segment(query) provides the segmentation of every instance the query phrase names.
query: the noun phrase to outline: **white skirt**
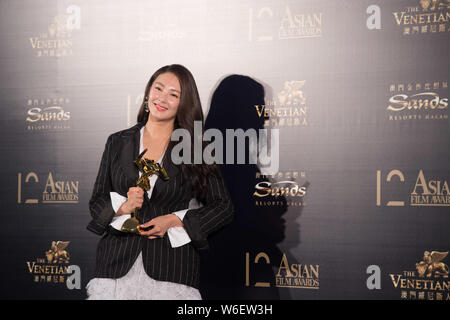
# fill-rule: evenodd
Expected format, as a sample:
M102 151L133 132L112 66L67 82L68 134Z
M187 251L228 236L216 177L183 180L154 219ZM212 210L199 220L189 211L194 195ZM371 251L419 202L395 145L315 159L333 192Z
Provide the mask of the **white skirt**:
M87 290L88 300L201 300L201 296L199 290L192 287L177 283L155 280L148 276L144 270L141 253L128 273L124 276L118 279L100 278L95 278L89 281L86 287Z

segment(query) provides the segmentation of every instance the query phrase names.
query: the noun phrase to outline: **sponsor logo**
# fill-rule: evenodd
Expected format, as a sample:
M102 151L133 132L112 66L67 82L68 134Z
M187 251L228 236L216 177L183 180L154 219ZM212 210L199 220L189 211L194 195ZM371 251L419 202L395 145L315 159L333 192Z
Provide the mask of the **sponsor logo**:
M81 289L81 272L79 266L73 265L69 265L70 259L70 255L66 249L70 242L68 241L52 241L50 249L45 252L45 257L38 258L35 260L26 262L27 269L32 278L34 283L41 283L54 284L56 285L65 283L69 289Z
M260 8L249 8L248 40L251 42L255 41L258 42L280 40L296 39L322 37L322 32L323 14L320 12L306 12L300 7L295 7L287 5L279 9L273 9L268 6Z
M267 127L277 127L308 126L308 109L306 103L306 98L304 92L305 80L300 81L295 80L291 81L285 81L282 89L277 93L277 99L267 100L265 105L256 105L254 106L259 118L263 117L265 120L264 125Z
M270 257L264 252L259 252L252 260L250 253L246 251L246 275L245 286L264 287L268 288L273 286L276 287L290 288L307 289L319 289L319 265L315 264L290 264L285 253L283 253L281 260L278 265L278 269L274 279L252 279L252 268L256 267L257 264L266 264L270 265L272 263Z
M389 275L391 281L394 288L400 291L400 296L402 299L417 300L450 300L449 283L448 279L449 269L448 265L442 261L447 257L448 252L431 251L425 251L422 260L416 263L414 271L404 271L398 274L393 273Z
M27 104L27 108L28 108L25 120L27 130L31 131L67 130L70 129L71 116L71 112L67 110L71 100L67 97L60 97L58 98L36 98L28 99Z
M73 31L81 29L81 8L75 5L71 5L66 8L65 13L53 17L49 23L47 29L36 36L29 37L29 42L30 46L37 57L56 57L73 56Z
M30 172L23 177L23 173L18 173L18 203L35 204L41 202L45 204L75 204L79 202L79 181L73 180L62 180L59 175L55 175L51 172L48 173L45 178L45 185L42 185L41 181L36 173ZM42 190L39 198L35 197L38 190ZM26 198L24 199L24 194Z
M253 194L255 201L255 206L275 207L276 206L305 206L306 204L304 200L307 190L306 186L300 184L295 180L305 179L306 175L305 171L288 171L284 172L280 172L272 175L262 175L260 172L256 173L256 179L265 179L259 182L255 185L255 190ZM279 197L284 197L287 201L275 200ZM267 200L272 199L274 200Z
M411 206L426 206L430 207L435 206L450 206L450 189L447 180L441 177L434 177L429 174L425 174L424 170L420 169L415 178L415 183L405 187L405 174L399 170L395 169L388 172L384 182L383 179L381 170L377 170L376 197L376 206L404 206L408 204ZM405 190L404 195L401 199L391 199L388 201L382 203L382 196L388 198L390 197L382 193L382 190L390 188L394 183L398 186L397 191ZM398 194L403 192L395 192Z
M437 120L448 120L448 81L431 81L429 82L415 82L392 84L389 87L389 97L386 109L389 121L414 121Z
M450 32L450 0L421 0L416 2L416 6L409 6L393 13L394 20L397 25L402 28L402 34L408 36L422 34L432 34Z

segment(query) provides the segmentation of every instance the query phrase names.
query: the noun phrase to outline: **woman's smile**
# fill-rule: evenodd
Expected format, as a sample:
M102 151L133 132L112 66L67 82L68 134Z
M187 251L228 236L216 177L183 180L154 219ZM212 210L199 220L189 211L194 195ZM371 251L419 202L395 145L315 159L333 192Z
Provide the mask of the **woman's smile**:
M155 103L155 105L154 103L156 109L161 112L168 110L168 108L167 108Z

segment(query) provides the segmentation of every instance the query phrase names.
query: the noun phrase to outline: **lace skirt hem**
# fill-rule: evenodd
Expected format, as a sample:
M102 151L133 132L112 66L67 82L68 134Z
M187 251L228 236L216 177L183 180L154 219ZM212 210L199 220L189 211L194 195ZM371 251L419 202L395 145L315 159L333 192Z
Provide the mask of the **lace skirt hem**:
M88 300L201 300L201 296L199 290L192 287L177 283L155 280L148 276L144 269L142 259L142 254L140 254L129 272L123 277L118 279L100 278L95 278L89 281L86 287L87 290Z

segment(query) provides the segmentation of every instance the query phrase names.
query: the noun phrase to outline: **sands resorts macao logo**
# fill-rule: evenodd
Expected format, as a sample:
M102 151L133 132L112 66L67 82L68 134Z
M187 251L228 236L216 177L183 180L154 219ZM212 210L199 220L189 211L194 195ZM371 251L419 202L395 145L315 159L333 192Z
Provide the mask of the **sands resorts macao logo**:
M253 194L255 202L255 206L273 207L280 206L286 206L290 207L294 206L305 206L306 204L304 198L307 192L306 184L300 184L306 179L306 175L305 171L280 171L272 175L262 175L260 172L256 173L256 179L262 179L263 181L258 182L255 186L255 190ZM284 197L282 202L279 197Z
M71 116L71 112L67 110L71 101L69 97L47 97L45 98L31 98L27 100L27 108L28 108L25 120L27 131L58 131L70 129Z
M448 279L449 273L449 267L444 261L448 255L448 251L444 252L436 251L425 251L422 259L415 264L415 270L409 270L398 273L390 273L389 277L394 288L400 291L400 295L401 299L416 300L450 300L450 283Z
M393 83L389 85L389 97L386 109L388 120L393 122L404 121L423 121L438 120L436 121L448 120L448 81L443 81L406 82L402 83Z
M148 12L144 10L139 10L139 26L138 41L142 43L145 42L153 42L167 40L177 40L185 38L186 34L185 29L179 26L180 20L181 17L174 17L173 14L177 11L171 11L171 15L165 15L160 13L152 16L152 17L149 21L148 16ZM152 8L147 8L151 12Z

